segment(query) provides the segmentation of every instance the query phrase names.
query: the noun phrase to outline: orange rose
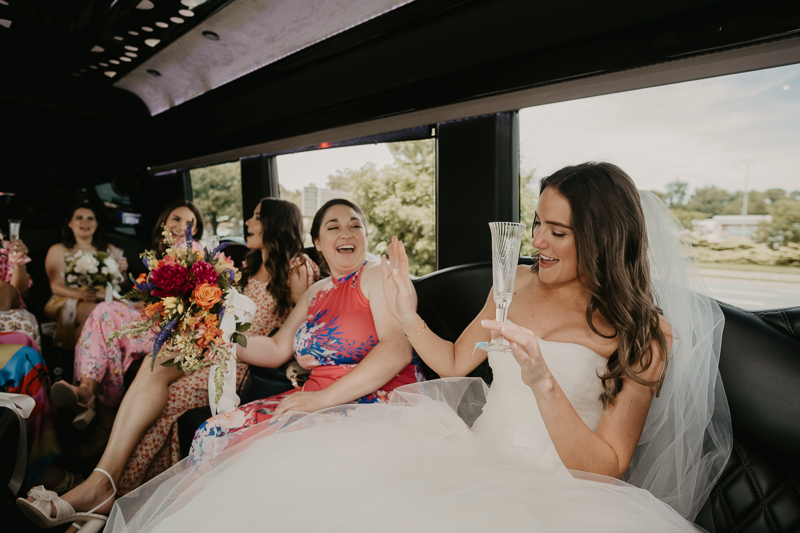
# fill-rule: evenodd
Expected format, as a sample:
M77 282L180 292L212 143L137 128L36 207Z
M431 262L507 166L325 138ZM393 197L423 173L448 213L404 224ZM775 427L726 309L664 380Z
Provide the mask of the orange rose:
M138 277L135 283L142 284L146 283L147 279L147 274L143 273L141 273Z
M147 317L152 318L157 314L160 315L162 314L163 306L162 302L158 302L147 305L143 311Z
M217 286L204 283L195 288L192 296L195 302L200 306L206 309L210 308L222 299L222 290Z

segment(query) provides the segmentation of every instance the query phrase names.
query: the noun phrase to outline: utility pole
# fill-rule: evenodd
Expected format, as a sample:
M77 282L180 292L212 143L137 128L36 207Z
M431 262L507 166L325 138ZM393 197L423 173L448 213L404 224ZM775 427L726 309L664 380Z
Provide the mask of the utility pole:
M744 237L746 234L746 218L748 211L749 184L749 171L750 163L746 161L745 166L745 177L744 190L742 211L742 215L743 219L742 222L741 235Z

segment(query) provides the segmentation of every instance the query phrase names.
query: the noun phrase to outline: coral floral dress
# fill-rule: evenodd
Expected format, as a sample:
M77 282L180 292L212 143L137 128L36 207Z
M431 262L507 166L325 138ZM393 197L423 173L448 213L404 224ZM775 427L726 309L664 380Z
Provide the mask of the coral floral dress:
M324 287L310 300L307 317L296 333L294 348L295 358L302 367L311 370L309 378L302 388L246 404L233 411L218 415L203 423L195 434L190 453L190 461L198 462L207 456L214 457L229 446L247 437L249 433L241 431L261 422L269 423L279 402L299 390L314 391L325 389L338 379L350 372L379 342L368 299L361 292L360 281L364 266L357 271L338 279L331 278ZM355 403L388 402L389 393L397 387L424 380L419 359L415 354L412 362L386 384L374 392L355 400Z
M206 368L186 374L170 385L167 405L157 421L149 428L133 452L118 484L118 495L122 496L163 472L181 460L177 423L178 418L186 412L192 409L209 405L208 384L210 368ZM278 317L274 313L276 304L274 298L267 289L269 282L249 279L243 293L256 303L257 311L247 335L268 336L276 327L280 327L288 315ZM307 269L309 286L319 279L320 271L316 264L304 255L294 259L291 264L293 269L304 263ZM237 362L236 366L237 378L237 388L241 386L248 364Z

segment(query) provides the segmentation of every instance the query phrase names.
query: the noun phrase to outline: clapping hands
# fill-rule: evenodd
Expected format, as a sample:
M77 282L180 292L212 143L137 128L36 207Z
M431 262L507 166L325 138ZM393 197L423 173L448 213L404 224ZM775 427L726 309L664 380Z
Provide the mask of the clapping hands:
M409 324L416 316L417 296L409 275L408 258L403 243L393 236L388 248L389 261L391 265L391 271L385 255L381 258L384 292L390 313L402 324Z

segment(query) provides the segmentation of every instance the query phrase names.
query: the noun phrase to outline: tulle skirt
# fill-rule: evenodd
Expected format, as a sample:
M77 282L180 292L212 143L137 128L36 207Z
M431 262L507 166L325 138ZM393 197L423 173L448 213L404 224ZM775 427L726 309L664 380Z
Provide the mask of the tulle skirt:
M268 426L248 428L246 437L214 458L192 465L186 460L118 501L108 521L107 532L181 531L206 532L263 530L274 531L399 531L416 530L441 532L488 531L696 531L696 527L648 492L610 478L567 471L561 464L537 460L534 454L500 438L470 430L481 411L487 389L479 379L457 378L410 385L396 389L389 404L346 405L311 414L287 413Z

